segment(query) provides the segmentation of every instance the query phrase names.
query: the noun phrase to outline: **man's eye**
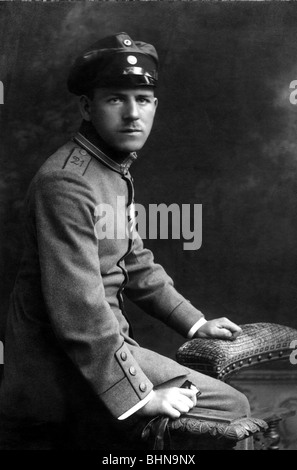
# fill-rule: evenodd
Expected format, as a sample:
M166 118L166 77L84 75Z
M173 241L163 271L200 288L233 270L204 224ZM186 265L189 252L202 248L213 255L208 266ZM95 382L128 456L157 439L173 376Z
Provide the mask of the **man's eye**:
M139 97L138 100L138 102L142 104L149 103L150 101L148 98L144 97Z
M114 103L115 104L120 102L120 98L118 97L113 97L109 99L110 104L111 103Z

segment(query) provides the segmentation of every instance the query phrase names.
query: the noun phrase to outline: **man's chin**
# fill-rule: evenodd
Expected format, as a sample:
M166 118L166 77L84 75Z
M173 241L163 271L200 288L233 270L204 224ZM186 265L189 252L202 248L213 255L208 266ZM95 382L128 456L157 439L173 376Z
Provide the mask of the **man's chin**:
M142 135L140 136L136 135L131 136L132 137L124 136L127 138L121 139L120 139L116 142L114 142L114 146L119 152L128 153L136 152L142 149L147 139Z
M138 144L134 143L134 144L121 145L117 146L114 147L116 151L120 152L121 153L129 153L136 152L142 149L142 148L144 144Z

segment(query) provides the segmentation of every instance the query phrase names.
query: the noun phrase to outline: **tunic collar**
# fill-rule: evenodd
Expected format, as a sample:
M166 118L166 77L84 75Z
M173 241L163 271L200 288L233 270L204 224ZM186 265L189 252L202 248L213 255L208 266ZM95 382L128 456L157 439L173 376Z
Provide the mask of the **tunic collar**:
M107 147L98 135L92 124L84 120L79 130L73 138L73 140L99 161L115 171L122 174L127 174L131 165L137 158L137 154L134 152L127 154L121 155L116 153Z

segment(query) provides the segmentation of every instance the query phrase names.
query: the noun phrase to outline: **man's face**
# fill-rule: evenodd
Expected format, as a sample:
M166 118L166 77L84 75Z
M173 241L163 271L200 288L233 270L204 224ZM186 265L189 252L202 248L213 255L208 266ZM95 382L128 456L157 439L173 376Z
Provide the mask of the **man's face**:
M116 87L114 88L98 88L94 90L94 96L92 100L89 100L89 118L98 133L105 142L114 149L121 152L133 152L141 149L149 136L152 127L158 100L155 98L153 89L149 87L128 88Z

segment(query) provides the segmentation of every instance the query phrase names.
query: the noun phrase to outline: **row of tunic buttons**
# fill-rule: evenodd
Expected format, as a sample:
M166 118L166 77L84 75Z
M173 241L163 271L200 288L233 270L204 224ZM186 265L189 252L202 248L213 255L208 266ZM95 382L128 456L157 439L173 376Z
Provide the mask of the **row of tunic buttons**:
M147 385L143 382L142 381L139 385L139 387L140 391L145 392L147 389ZM129 373L133 376L135 376L137 372L134 366L131 366L129 369ZM127 353L123 351L120 355L122 360L125 361L127 360Z

